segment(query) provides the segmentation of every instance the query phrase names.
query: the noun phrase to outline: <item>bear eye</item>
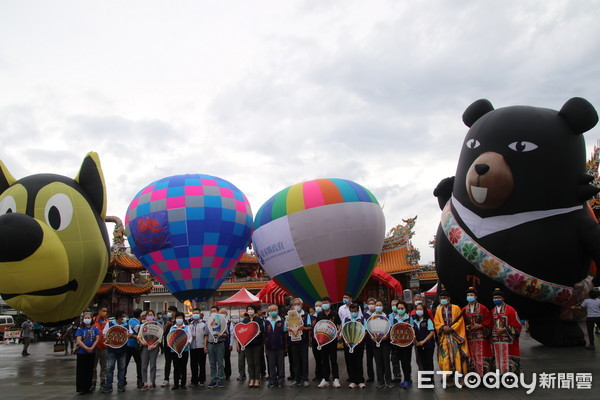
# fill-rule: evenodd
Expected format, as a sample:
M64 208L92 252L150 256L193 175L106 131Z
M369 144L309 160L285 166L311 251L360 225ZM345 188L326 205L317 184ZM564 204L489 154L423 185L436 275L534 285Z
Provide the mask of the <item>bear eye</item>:
M55 230L60 231L68 227L72 219L73 213L73 206L71 200L66 194L59 193L52 196L48 201L46 205L44 214L47 224Z
M519 141L509 144L508 147L512 150L518 152L526 152L534 150L539 147L537 145L531 142L523 141Z
M466 147L470 149L474 149L480 146L480 142L478 140L474 139L471 139L467 141L465 145L466 145Z
M15 199L11 196L7 196L1 200L0 203L0 216L5 214L14 213L15 213L17 209L16 207L16 203Z

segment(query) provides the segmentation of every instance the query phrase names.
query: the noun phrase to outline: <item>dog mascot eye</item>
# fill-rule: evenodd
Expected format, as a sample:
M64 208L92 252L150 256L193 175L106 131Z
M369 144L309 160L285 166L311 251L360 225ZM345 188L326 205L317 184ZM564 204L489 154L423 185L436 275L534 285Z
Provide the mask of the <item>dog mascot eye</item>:
M470 149L474 149L480 146L480 142L478 140L474 139L470 139L465 143L466 147Z
M73 213L73 206L71 200L66 194L59 193L52 196L48 201L46 205L44 214L47 224L55 230L60 231L68 227L72 219Z
M6 196L5 198L0 201L0 215L2 215L16 212L16 204L15 199L11 196Z
M518 152L528 152L534 150L539 147L535 144L530 142L524 141L519 141L509 144L508 147L512 150Z

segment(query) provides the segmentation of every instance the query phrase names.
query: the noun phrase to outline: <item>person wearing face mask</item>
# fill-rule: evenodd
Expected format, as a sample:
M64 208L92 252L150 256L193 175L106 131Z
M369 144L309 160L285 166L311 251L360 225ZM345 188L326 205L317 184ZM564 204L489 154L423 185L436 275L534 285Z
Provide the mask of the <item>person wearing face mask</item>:
M156 386L156 363L159 351L160 341L150 345L146 342L142 336L142 331L141 328L138 332L138 340L141 346L141 374L143 385L141 389L142 391L155 390ZM160 322L152 309L148 309L144 318L144 324L160 324ZM148 368L150 371L150 376L148 376Z
M341 321L338 315L331 307L331 301L329 297L322 298L322 310L317 317L317 322L323 320L328 320L334 323L337 327L338 334L335 340L328 344L321 347L322 375L322 379L318 386L320 388L324 388L329 386L329 377L331 373L333 380L333 387L338 388L342 387L339 381L339 370L337 362L337 339L340 335L341 329Z
M100 333L97 327L91 324L93 323L91 312L84 312L82 322L75 334L77 345L76 384L76 392L83 394L91 392L93 370L94 372L95 350L100 338Z
M260 387L261 371L261 360L263 349L265 328L263 319L257 314L257 307L253 305L249 305L247 309L248 317L243 320L243 323L250 323L251 321L256 322L259 326L260 331L259 335L252 340L249 344L245 346L246 359L248 367L249 388L256 388Z
M412 311L411 310L410 316L414 318L416 309L416 306L420 305L418 304L423 304L425 312L429 313L428 314L429 319L432 320L434 319L434 313L431 309L427 307L424 301L423 296L419 293L418 293L413 296L413 303L415 307Z
M303 301L299 298L295 298L292 303L294 311L296 311L302 320L302 325L300 328L302 334L299 339L293 335L289 327L288 326L289 348L293 361L293 376L295 377L294 386L299 386L303 384L305 387L309 386L308 377L308 342L311 335L312 327L312 318L309 314L305 313L302 307Z
M378 383L377 388L381 388L392 387L391 377L390 356L390 348L389 333L383 337L378 346L374 343L373 353L376 370L376 374ZM377 300L375 304L375 312L371 315L380 318L390 319L383 311L383 303L381 300Z
M468 303L463 309L464 320L465 319L467 339L470 354L469 365L470 372L474 372L481 376L491 371L493 364L493 354L490 343L490 337L492 326L492 317L490 312L487 307L477 301L477 290L470 286L466 293L466 298Z
M278 306L272 303L268 308L268 315L264 333L265 339L265 352L267 356L269 371L269 388L279 387L280 388L284 387L285 371L284 352L287 351L287 342L286 338L287 326L286 322L279 316Z
M171 326L170 331L181 330L185 331L187 335L187 345L182 353L181 357L176 354L174 350L171 349L174 369L174 380L172 390L178 390L180 387L182 390L186 390L187 368L187 364L189 357L189 346L192 340L192 337L190 333L189 328L185 323L185 314L179 311L175 316L175 323Z
M504 302L504 292L497 287L492 294L494 304L492 316L493 316L493 326L491 336L491 340L494 356L496 369L502 374L509 372L520 374L520 349L519 338L522 327L520 320L514 308Z
M164 366L164 380L160 387L168 387L170 383L171 366L173 361L173 354L170 350L167 344L166 338L170 330L174 323L175 315L178 311L177 307L173 306L169 306L166 313L164 315L164 329L163 338L162 349L164 356L165 361Z
M364 338L363 341L357 344L353 349L352 353L350 353L348 344L344 342L344 349L345 357L348 361L347 367L349 371L349 386L352 390L357 387L361 388L365 388L366 386L364 382L363 367L363 359L365 344L364 346ZM350 315L343 321L343 325L349 322L358 322L358 323L366 326L365 319L360 314L360 307L355 303L351 303L349 306Z
M313 382L320 382L322 379L322 367L321 352L317 349L317 345L312 333L308 339L312 352L315 363L315 377L313 378ZM322 301L315 301L314 312L311 316L312 330L316 323L318 314L322 312Z
M245 350L242 350L239 342L235 338L235 330L232 331L232 336L235 341L235 344L238 355L238 371L239 377L238 375L237 381L246 381L246 361ZM245 309L241 316L241 320L249 317Z
M343 296L342 302L343 304L339 307L338 311L338 315L343 324L344 322L350 315L349 305L353 303L353 295L349 292L345 292ZM349 361L347 357L346 353L344 353L345 362L348 375L350 377ZM363 317L362 316L362 312L359 307L359 316Z
M143 388L143 383L141 375L141 348L139 347L139 343L137 339L138 334L141 323L140 321L142 310L138 308L133 311L133 317L127 320L128 330L130 331L129 338L126 345L127 349L125 373L125 381L127 385L127 371L131 358L133 358L136 365L137 388Z
M440 304L436 311L434 321L435 328L438 335L438 364L441 371L453 371L447 381L449 386L454 385L454 373L460 373L464 376L468 371L469 351L466 336L465 324L461 308L451 303L451 297L449 292L443 286L439 294Z
M115 365L117 369L117 389L120 393L125 391L125 376L126 354L126 346L117 349L109 347L108 348L107 368L105 385L101 388L103 393L110 393L113 389L113 381ZM110 327L118 325L128 328L125 318L127 314L122 310L117 310L114 315L114 320L110 321L105 325L103 333L105 335Z
M392 371L392 378L391 382L396 383L401 381L400 359L399 348L396 346L390 345L390 359ZM387 316L393 326L394 322L397 315L399 299L392 299L390 305L391 303L391 313Z
M100 378L101 386L104 386L106 377L107 355L107 347L104 341L103 332L104 328L108 321L107 317L108 313L108 307L101 305L98 309L97 315L94 319L93 323L100 333L100 339L96 347L91 390L94 391L96 387L97 377L97 366L100 365Z
M435 328L432 319L430 319L423 302L416 306L415 315L412 319L413 326L415 333L415 350L421 363L419 366L419 370L428 371L434 371L433 357L435 346Z
M204 350L205 340L205 323L201 317L201 312L199 308L194 308L192 311L191 320L189 327L190 332L192 337L192 341L190 347L190 352L191 382L190 386L204 386L206 378L206 355Z
M235 340L232 334L232 324L228 316L228 312L226 308L219 309L219 313L223 315L227 319L227 323L226 338L230 342L225 342L224 355L224 372L225 380L229 381L232 373L231 362L231 353Z
M216 342L211 333L209 323L205 323L205 343L204 350L208 357L210 369L210 382L207 387L211 389L214 388L224 388L224 381L225 377L224 372L224 360L225 348L230 344L230 338L227 330L216 337ZM210 310L211 317L214 313L220 315L218 306L212 306Z
M412 370L411 365L413 343L405 347L393 346L391 347L396 348L403 376L403 380L400 386L406 389L410 388L412 385ZM406 323L412 326L413 322L407 309L407 305L402 299L397 302L397 308L393 319L391 319L392 325L399 323ZM395 376L399 378L399 374Z
M374 364L373 349L375 345L370 335L367 333L364 340L366 351L367 380L365 381L368 383L373 382L375 374L374 371ZM365 322L370 318L375 311L375 306L376 300L373 298L368 298L365 310L364 315Z

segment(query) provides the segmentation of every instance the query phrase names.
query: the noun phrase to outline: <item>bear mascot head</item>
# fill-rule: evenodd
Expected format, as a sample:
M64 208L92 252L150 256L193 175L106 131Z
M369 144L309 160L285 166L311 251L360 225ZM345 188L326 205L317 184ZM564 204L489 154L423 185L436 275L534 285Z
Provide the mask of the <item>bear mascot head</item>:
M560 111L526 106L516 106L494 109L489 100L478 100L465 110L462 121L470 128L464 140L455 176L441 181L434 192L443 211L441 223L436 236L435 257L440 282L451 292L454 298L462 299L470 286L477 287L482 304L491 304L493 290L500 287L506 294L506 303L512 305L521 317L529 320L531 337L549 346L571 346L584 344L583 334L577 323L576 306L587 297L594 278L598 279L592 260L600 266L600 226L590 215L586 202L600 191L590 184L593 178L586 174L586 153L583 133L594 127L598 121L598 116L593 106L583 98L572 98L565 103Z
M106 196L104 180L97 153L89 153L84 160L78 175L75 179L53 174L38 174L16 180L0 160L0 294L7 304L23 312L36 321L48 326L60 326L76 318L89 304L106 275L109 253L109 239L104 219L106 211Z

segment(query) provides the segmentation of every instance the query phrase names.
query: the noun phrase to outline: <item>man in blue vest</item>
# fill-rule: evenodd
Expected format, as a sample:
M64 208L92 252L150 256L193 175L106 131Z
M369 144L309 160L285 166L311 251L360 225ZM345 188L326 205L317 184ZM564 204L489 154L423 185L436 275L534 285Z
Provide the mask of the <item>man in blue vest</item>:
M115 366L117 367L117 376L118 382L117 389L120 393L125 391L125 379L126 357L126 346L116 348L108 347L107 369L105 385L100 389L104 393L110 393L113 389L113 378ZM106 336L108 329L116 325L119 325L127 328L127 323L125 322L126 312L122 310L117 310L114 315L115 319L105 324L103 335Z
M279 315L278 306L273 304L268 307L268 317L265 326L265 347L267 355L269 370L269 388L284 386L285 372L284 354L287 350L287 342L286 338L287 326L285 322Z
M137 341L137 337L141 323L140 318L142 311L140 308L134 310L133 314L133 318L129 319L127 322L131 334L126 346L126 357L125 380L125 384L127 384L127 370L132 356L136 364L137 389L143 387L143 383L141 377L141 350Z

